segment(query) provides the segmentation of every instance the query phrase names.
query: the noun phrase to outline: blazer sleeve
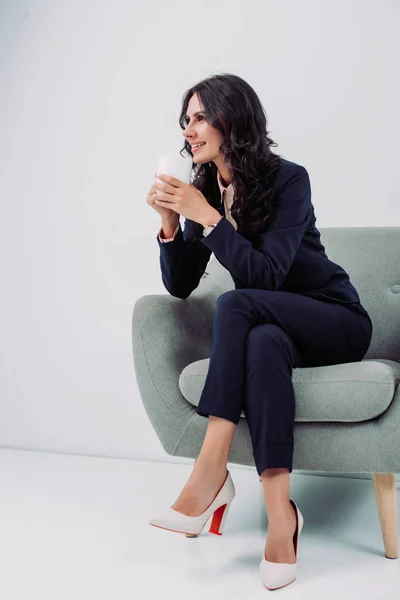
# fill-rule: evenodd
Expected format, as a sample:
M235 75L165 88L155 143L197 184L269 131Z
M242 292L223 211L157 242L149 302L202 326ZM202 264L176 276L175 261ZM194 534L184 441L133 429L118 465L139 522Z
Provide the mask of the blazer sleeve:
M185 218L184 228L183 233L180 224L176 233L174 239L168 243L162 243L157 233L157 240L160 250L160 265L163 283L168 292L173 296L183 299L187 298L198 285L212 254L212 250L205 246L201 241L203 226L194 221Z
M266 231L261 233L261 242L257 249L253 248L252 243L241 235L226 218L222 218L211 232L202 240L202 244L208 247L222 264L247 288L278 290L285 278L292 264L304 234L314 213L311 201L311 189L309 175L305 168L298 164L296 169L292 172L277 194L276 203L276 217Z
M165 238L167 239L162 238L162 234L164 234L162 226L160 229L158 233L158 237L160 242L163 243L167 243L171 242L175 240L175 237L180 225L180 223L179 222L175 229L171 238Z

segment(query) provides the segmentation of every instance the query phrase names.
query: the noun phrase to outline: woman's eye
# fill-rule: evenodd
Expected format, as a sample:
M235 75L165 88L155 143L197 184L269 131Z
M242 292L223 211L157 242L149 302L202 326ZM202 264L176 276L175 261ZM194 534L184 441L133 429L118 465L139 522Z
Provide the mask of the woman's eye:
M201 115L197 115L199 116L196 118L201 119L199 118L203 119L205 118ZM189 121L189 119L186 119L185 122L186 126L188 125Z

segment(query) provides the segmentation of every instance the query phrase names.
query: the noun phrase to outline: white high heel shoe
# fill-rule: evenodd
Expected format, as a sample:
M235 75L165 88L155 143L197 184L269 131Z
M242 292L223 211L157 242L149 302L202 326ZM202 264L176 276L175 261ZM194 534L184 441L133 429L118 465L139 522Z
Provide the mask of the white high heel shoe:
M197 537L202 531L209 518L213 513L213 517L209 532L218 535L222 535L224 526L231 503L235 495L235 489L229 470L222 486L213 501L205 511L200 516L188 516L171 508L162 514L155 517L149 523L154 526L180 533L184 533L188 537Z
M303 527L304 519L294 500L290 499L290 501L295 511L297 524L293 539L296 562L292 564L269 562L265 557L265 550L259 568L261 580L265 587L270 590L274 590L288 585L296 580L297 562L299 539L301 531Z

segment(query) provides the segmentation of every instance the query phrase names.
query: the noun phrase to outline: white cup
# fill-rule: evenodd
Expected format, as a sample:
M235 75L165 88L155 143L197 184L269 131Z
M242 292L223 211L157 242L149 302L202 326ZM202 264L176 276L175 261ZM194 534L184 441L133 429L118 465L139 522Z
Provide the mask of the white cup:
M188 184L191 184L191 176L193 161L191 157L185 158L179 154L158 156L156 174L165 174L170 175ZM156 177L154 181L162 183L161 180Z

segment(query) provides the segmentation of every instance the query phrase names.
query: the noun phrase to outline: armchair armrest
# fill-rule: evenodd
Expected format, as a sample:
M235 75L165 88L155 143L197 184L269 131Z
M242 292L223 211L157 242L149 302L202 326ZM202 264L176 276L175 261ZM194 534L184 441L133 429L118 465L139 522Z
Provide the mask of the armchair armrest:
M184 367L193 362L210 356L216 296L199 294L183 300L164 293L164 295L146 295L137 300L133 308L132 327L133 361L138 386L144 406L150 421L167 453L173 454L175 448L189 423L196 414L196 408L185 399L179 388L179 376Z

